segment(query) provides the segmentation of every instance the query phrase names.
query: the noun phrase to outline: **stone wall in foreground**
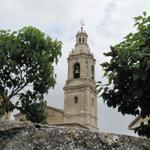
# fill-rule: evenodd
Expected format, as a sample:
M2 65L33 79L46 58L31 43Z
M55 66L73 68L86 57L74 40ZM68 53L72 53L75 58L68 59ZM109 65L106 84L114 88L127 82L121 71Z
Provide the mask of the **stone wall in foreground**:
M0 121L0 150L150 150L150 141L134 137L122 135L103 133L88 131L90 130L68 128L58 127L52 127L44 125L37 124L33 124L30 122L16 122Z

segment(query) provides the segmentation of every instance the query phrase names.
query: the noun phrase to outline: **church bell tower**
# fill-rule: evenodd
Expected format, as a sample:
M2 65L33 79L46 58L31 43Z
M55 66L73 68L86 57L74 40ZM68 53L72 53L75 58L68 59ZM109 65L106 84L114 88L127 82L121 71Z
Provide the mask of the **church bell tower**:
M85 126L89 128L90 129L97 129L97 106L96 91L95 72L95 60L93 55L90 51L90 49L87 42L88 37L87 33L84 31L82 26L81 29L76 35L76 42L75 47L69 55L68 60L68 77L66 83L64 87L64 123L77 123Z

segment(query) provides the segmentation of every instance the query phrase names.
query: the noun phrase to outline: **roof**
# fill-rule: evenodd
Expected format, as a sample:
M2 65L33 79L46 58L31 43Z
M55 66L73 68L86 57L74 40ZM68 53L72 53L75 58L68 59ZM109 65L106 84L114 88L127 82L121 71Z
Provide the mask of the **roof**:
M142 118L140 115L136 117L129 125L129 127L128 125L129 130L133 130L139 127L142 122L145 124L149 123L148 122L149 119L150 121L150 116L146 116L145 118Z
M49 109L62 113L63 113L65 112L61 109L56 108L51 106L48 106L45 108ZM18 113L13 115L16 117L23 114L19 113L21 112Z
M129 124L128 128L131 129L134 124L142 117L140 115L138 116Z
M47 106L47 109L51 109L56 111L59 112L63 113L65 112L61 109L56 108L51 106Z

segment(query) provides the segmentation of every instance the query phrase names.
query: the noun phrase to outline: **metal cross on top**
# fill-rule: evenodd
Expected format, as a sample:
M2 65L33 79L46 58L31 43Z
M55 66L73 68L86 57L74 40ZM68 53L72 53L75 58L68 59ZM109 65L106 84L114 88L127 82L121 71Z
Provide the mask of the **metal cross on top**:
M85 21L81 20L81 32L83 32L83 26L85 26L84 22Z

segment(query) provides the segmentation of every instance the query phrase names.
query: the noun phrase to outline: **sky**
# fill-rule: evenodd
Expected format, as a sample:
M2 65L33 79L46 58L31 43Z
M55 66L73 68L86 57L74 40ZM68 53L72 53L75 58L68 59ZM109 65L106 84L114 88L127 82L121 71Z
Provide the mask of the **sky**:
M84 28L88 35L88 41L91 51L94 55L96 59L96 81L103 80L103 71L100 65L103 62L109 60L102 53L110 51L110 45L114 45L121 42L126 35L131 32L135 31L134 26L133 28L134 22L133 17L141 15L143 11L147 11L150 16L150 0L31 0L0 0L0 29L6 29L17 30L30 25L38 28L54 39L62 40L63 44L62 51L62 55L58 63L55 67L55 72L57 75L57 83L54 89L50 89L48 94L46 97L49 105L59 108L63 108L63 102L64 98L63 87L67 78L67 58L72 48L74 48L75 40L75 35L80 29L81 20L83 20L85 25ZM133 132L128 130L128 126L134 117L130 116L124 116L117 112L117 110L109 108L106 106L101 98L98 98L98 127L101 132L106 132L122 134L134 135Z

